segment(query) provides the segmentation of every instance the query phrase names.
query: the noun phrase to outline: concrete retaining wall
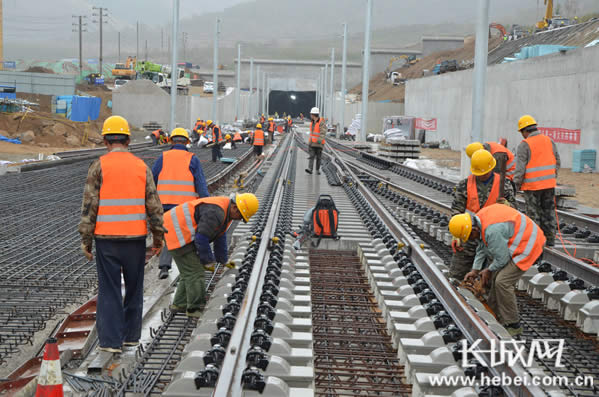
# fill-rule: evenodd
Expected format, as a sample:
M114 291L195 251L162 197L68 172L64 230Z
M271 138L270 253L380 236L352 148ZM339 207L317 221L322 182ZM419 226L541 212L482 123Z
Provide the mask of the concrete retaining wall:
M16 85L16 93L27 93L49 95L74 95L75 91L75 77L69 76L46 73L34 73L22 72L0 71L0 85Z
M517 130L517 120L524 114L531 114L537 119L539 126L572 129L581 129L581 143L577 145L557 143L563 167L568 168L572 167L572 151L579 149L599 149L599 67L599 46L570 51L565 54L557 54L489 67L484 126L482 141L495 141L502 137L507 138L510 149L515 150L522 137ZM420 117L433 117L438 119L438 132L427 134L427 140L437 140L446 139L453 148L458 150L470 143L472 100L473 70L469 70L407 81L405 114Z

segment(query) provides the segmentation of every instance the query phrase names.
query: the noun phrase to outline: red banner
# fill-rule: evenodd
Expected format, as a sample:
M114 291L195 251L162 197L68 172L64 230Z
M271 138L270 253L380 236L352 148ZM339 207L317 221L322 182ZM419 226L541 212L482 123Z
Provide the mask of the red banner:
M437 129L437 118L429 119L416 118L415 127L417 129L427 130L432 131L436 131Z
M553 141L557 143L574 144L580 144L580 138L581 130L572 130L560 128L538 127L538 130L543 134L553 139Z

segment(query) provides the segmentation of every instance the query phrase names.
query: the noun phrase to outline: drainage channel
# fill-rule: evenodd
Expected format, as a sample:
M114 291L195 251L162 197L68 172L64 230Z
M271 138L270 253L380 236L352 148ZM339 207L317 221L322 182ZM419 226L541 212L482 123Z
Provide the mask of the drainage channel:
M353 251L337 251L311 250L309 255L311 274L311 289L314 350L315 396L353 396L366 395L389 396L410 396L411 386L404 384L404 370L397 357L397 349L393 348L391 338L387 332L387 327L357 256Z

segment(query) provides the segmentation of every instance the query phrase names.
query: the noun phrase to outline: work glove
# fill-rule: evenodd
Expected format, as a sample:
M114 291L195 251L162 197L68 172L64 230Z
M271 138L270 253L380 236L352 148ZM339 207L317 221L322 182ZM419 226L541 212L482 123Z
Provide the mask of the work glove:
M481 279L481 283L483 287L488 285L491 279L492 273L489 269L484 269L480 274Z
M154 256L155 255L159 255L161 253L163 246L163 239L155 236L153 240L153 245L151 250Z
M203 265L205 270L210 272L214 272L215 268L215 263L208 263L210 264L205 264Z
M474 269L465 275L464 280L464 281L468 281L472 282L473 281L478 277L479 271Z
M463 251L462 243L460 239L453 237L451 245L453 253L455 253Z
M230 269L235 269L236 267L236 263L233 261L229 261L223 265Z
M92 250L91 246L86 245L85 243L81 243L81 249L88 261L92 261L93 259Z
M505 205L509 207L511 207L511 204L504 198L499 198L497 201L497 203Z

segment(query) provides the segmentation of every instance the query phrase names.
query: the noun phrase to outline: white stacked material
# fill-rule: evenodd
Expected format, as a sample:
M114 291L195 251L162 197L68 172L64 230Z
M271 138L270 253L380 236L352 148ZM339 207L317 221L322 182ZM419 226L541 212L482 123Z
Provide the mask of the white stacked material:
M400 144L404 141L409 139L409 131L404 129L396 128L392 128L387 130L383 133L386 143L391 144Z
M360 131L361 127L361 114L356 114L349 127L347 133L355 136Z

